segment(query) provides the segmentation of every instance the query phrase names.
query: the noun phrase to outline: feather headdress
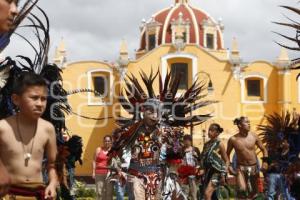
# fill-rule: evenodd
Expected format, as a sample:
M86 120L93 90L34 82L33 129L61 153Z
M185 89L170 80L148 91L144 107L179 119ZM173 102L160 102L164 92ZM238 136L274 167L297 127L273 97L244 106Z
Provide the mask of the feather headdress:
M291 114L290 112L284 112L284 110L281 114L275 113L271 115L267 115L265 116L266 124L260 125L258 125L258 131L260 131L259 137L260 136L261 138L263 143L267 146L268 150L271 156L274 152L281 148L282 144L286 141L290 141L293 137L299 135L299 118L297 114L295 113ZM292 146L290 146L290 151L293 151Z
M145 91L137 78L131 74L125 80L125 85L124 92L121 92L119 99L121 105L128 113L132 115L132 118L128 118L120 117L119 123L123 126L132 124L140 119L141 109L147 104L149 99L155 99L160 102L160 122L172 126L187 126L191 124L198 125L202 123L211 117L210 113L197 115L191 115L192 111L196 110L216 102L211 100L203 100L207 94L203 94L206 90L206 83L198 80L195 81L190 88L180 94L179 91L179 86L181 74L179 73L167 73L164 82L160 72L154 73L152 69L150 74L148 77L145 72L140 72L141 78ZM156 94L152 85L157 78L159 82L159 89Z

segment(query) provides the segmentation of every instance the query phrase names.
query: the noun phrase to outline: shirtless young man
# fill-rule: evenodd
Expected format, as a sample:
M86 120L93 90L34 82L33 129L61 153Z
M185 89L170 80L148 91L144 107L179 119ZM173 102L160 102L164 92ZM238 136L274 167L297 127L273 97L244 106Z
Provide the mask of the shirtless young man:
M234 124L238 127L239 131L237 135L232 136L228 141L227 152L228 158L234 148L237 158L237 168L235 173L236 177L236 183L238 187L239 192L238 193L238 198L241 199L252 199L258 193L257 186L257 180L259 176L259 172L257 169L257 163L256 146L262 151L263 157L267 157L268 153L266 149L263 145L261 141L256 134L250 131L250 120L246 117L241 117L234 120ZM267 163L263 162L262 166L262 170L267 170ZM234 171L230 166L229 171L233 172Z
M9 31L13 24L12 23L14 19L18 12L17 7L18 0L0 0L0 34L3 33L5 33ZM2 160L0 158L0 198L4 195L6 194L7 190L11 180L7 171L3 164Z
M12 184L9 190L9 195L25 195L25 193L34 191L33 196L40 199L53 199L56 197L57 177L55 167L55 163L57 151L55 131L53 126L48 122L40 118L46 107L47 89L45 80L38 75L30 72L24 72L15 82L12 98L13 102L17 107L19 111L16 115L0 120L0 157L9 173L11 177ZM44 152L47 157L48 163L48 170L49 182L47 187L44 188L42 174L42 161L44 156ZM23 198L17 196L16 200Z

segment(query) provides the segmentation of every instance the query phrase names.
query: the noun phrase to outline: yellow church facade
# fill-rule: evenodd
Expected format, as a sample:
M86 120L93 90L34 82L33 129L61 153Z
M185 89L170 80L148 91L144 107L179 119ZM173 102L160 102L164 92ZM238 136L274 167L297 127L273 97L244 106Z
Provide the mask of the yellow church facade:
M220 123L225 130L221 137L225 140L237 131L233 123L234 118L241 116L248 116L251 122L252 130L256 131L256 126L263 123L264 115L285 110L300 110L300 84L296 79L299 72L290 70L291 62L285 49L278 48L279 55L277 60L271 62L259 60L247 63L242 61L239 53L237 40L233 39L229 51L225 46L223 39L224 26L221 21L216 21L201 9L193 7L188 0L175 0L173 5L156 13L147 21L143 21L140 27L140 45L136 53L135 59L129 59L126 41L122 41L120 49L120 55L115 64L99 61L66 62L66 51L62 42L56 50L55 62L63 69L63 77L65 89L72 90L83 88L94 90L98 93L84 92L69 96L69 101L75 114L68 116L66 122L71 134L77 134L83 137L84 146L83 165L77 167L76 176L90 176L92 172L92 161L96 147L102 145L103 136L111 133L116 127L116 119L120 114L124 115L124 111L119 107L118 98L126 74L131 74L141 81L139 73L141 70L150 75L151 70L160 72L164 77L168 72L177 71L182 72L181 82L179 87L183 90L190 86L198 78L207 84L206 99L219 101L199 111L203 113L211 113L213 117L201 125L184 129L187 134L192 134L195 146L202 146L207 139L207 130L211 122ZM158 79L154 86L154 90L158 91Z

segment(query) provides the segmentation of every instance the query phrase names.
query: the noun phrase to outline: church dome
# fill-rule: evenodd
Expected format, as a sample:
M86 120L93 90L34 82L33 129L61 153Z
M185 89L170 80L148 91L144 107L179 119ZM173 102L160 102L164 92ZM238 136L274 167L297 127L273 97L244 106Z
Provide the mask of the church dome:
M184 36L186 44L195 44L200 46L206 48L217 50L223 49L223 36L222 32L224 27L221 23L221 21L217 22L212 18L205 12L197 8L193 7L189 4L188 0L175 0L175 4L154 14L149 21L143 21L141 27L141 35L140 46L139 51L150 50L160 45L166 44L170 44L174 43L176 36L175 30L179 30L175 26L181 26L181 32Z

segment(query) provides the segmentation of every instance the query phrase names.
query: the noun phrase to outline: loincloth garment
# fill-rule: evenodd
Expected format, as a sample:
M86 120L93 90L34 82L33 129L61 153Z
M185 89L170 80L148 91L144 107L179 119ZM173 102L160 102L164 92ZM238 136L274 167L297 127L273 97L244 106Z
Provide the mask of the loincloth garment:
M146 199L155 199L155 197L159 191L161 176L160 171L150 172L146 173L137 171L138 170L130 169L128 170L128 174L129 174L143 180L145 191Z
M239 181L243 182L246 187L246 191L242 191L245 192L246 192L247 196L250 195L257 194L258 190L258 184L259 173L257 168L257 164L253 164L255 165L244 166L246 165L239 165L237 166L238 178L240 179ZM239 174L240 172L240 176Z
M45 194L45 185L41 183L26 183L22 184L14 185L10 186L9 191L7 196L2 199L5 200L44 200Z

